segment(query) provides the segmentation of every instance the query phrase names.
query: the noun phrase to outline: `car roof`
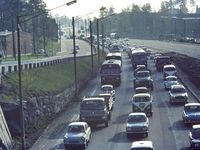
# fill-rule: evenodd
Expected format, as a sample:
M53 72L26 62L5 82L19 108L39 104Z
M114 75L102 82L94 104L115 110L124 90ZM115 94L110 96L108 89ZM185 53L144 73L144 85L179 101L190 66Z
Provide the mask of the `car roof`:
M148 97L152 96L148 93L138 93L136 94L135 95L134 93L133 98L138 97Z
M189 103L185 104L185 107L190 106L200 106L200 103Z
M172 84L171 89L184 88L185 90L185 87L181 84L175 84L177 85L173 85Z
M141 90L139 89L144 90L148 90L147 87L138 87L134 89L137 90Z
M150 74L150 71L148 70L144 70L140 71L137 71L137 73L145 72L149 72Z
M98 100L104 101L104 98L102 97L87 97L83 98L83 101L87 101Z
M171 67L176 68L175 65L171 64L167 64L169 65L164 65L163 69L164 68L166 68Z
M84 122L82 122L76 121L78 122L74 121L76 122L72 122L67 126L80 125L84 126L84 125L88 123Z
M153 150L153 146L152 141L134 141L133 143L132 141L131 148L131 149L134 148L152 148Z
M113 85L102 85L101 88L108 87L114 88L113 87Z
M111 96L111 93L101 93L98 95L103 96Z
M200 124L195 124L197 125L193 125L192 128L195 129L200 129Z
M143 112L132 112L131 114L130 112L128 116L131 117L129 116L134 116L141 115L145 116L147 115Z
M108 53L107 56L121 56L121 53L119 52L115 52L117 53Z
M177 80L177 77L175 76L168 76L165 78L176 78Z

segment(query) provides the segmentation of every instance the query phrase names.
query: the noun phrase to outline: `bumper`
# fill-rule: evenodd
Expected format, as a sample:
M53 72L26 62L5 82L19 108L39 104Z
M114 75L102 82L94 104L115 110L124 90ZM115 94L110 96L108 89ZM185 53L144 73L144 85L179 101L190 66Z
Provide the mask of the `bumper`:
M107 122L108 120L109 119L105 118L104 119L100 117L86 117L84 118L80 118L81 121L84 121L90 124L94 124L103 123Z

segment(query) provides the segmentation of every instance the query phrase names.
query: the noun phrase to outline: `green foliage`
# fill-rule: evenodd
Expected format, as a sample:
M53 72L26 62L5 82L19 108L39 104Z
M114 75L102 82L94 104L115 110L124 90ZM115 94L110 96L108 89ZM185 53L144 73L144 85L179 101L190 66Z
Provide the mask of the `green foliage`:
M74 84L74 61L72 60L67 61L67 62L59 64L52 66L38 68L30 70L26 70L22 72L22 79L23 95L26 96L33 92L36 93L50 92L51 93L58 93L69 87ZM86 80L90 78L91 76L91 56L84 56L86 57L77 58L77 80L80 81ZM12 86L16 94L18 93L18 75L17 73L13 73L8 76L9 82ZM95 71L98 67L97 62L97 56L94 56L94 69ZM100 59L103 60L104 56Z

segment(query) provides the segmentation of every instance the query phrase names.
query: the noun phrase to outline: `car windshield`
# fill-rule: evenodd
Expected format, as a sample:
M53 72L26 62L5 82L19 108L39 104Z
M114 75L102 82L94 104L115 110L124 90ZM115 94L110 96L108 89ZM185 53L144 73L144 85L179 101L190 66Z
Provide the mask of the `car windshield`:
M196 128L198 129L192 129L192 137L195 138L200 138L200 128Z
M129 116L128 121L126 122L131 123L135 123L142 122L146 122L146 117L143 115L132 115L134 116Z
M81 109L88 110L100 110L105 108L105 102L101 100L85 100L85 101L81 103Z
M170 78L166 78L165 81L177 81L177 78L173 77L168 77Z
M102 86L101 91L112 91L112 88L110 87L103 87Z
M150 76L149 72L147 71L143 71L145 72L137 72L137 77L140 77L138 78L142 77L146 77Z
M185 93L186 92L184 88L174 88L170 90L172 91L170 92L175 93Z
M72 125L68 127L68 132L73 133L85 132L84 131L84 127L80 125L75 125L77 126L74 125Z
M164 68L164 71L175 71L177 70L173 67L168 67Z
M196 112L200 111L200 106L196 106L195 105L191 106L186 106L185 109L186 112Z
M134 100L136 102L149 102L150 101L150 97L146 96L142 97L135 97Z

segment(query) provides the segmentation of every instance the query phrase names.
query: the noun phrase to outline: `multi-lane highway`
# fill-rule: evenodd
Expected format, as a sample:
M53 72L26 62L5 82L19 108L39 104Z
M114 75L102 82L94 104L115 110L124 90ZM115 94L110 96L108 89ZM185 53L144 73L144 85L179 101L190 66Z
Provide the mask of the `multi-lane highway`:
M112 113L112 118L109 124L109 127L105 128L100 125L92 129L92 137L88 147L86 148L89 150L128 150L130 147L132 141L137 140L152 140L154 145L155 149L162 150L185 150L189 149L188 134L190 127L185 127L182 121L182 115L183 105L173 105L169 104L169 97L168 92L164 90L163 79L162 73L156 71L153 61L149 59L149 67L152 71L152 75L154 82L154 91L151 93L153 97L153 116L149 118L150 120L150 130L149 137L145 138L138 137L131 139L127 139L125 129L126 123L126 119L128 115L131 111L131 100L134 93L133 86L133 73L131 64L127 54L123 52L123 63L122 78L122 82L120 86L115 88L116 92L116 101L114 105L114 109ZM70 104L67 110L48 127L42 135L33 146L30 150L47 150L64 149L63 142L63 137L66 130L67 125L70 121L74 121L78 120L79 114L79 103L75 102ZM95 95L99 94L101 85L99 76L87 85L81 96L88 95ZM196 99L189 92L189 102L196 102Z
M129 41L131 45L133 44L146 46L147 47L151 49L153 49L159 52L175 52L183 54L199 59L200 57L200 53L199 48L200 50L200 44L185 43L181 42L164 41L150 40L144 40L130 39L130 41Z

